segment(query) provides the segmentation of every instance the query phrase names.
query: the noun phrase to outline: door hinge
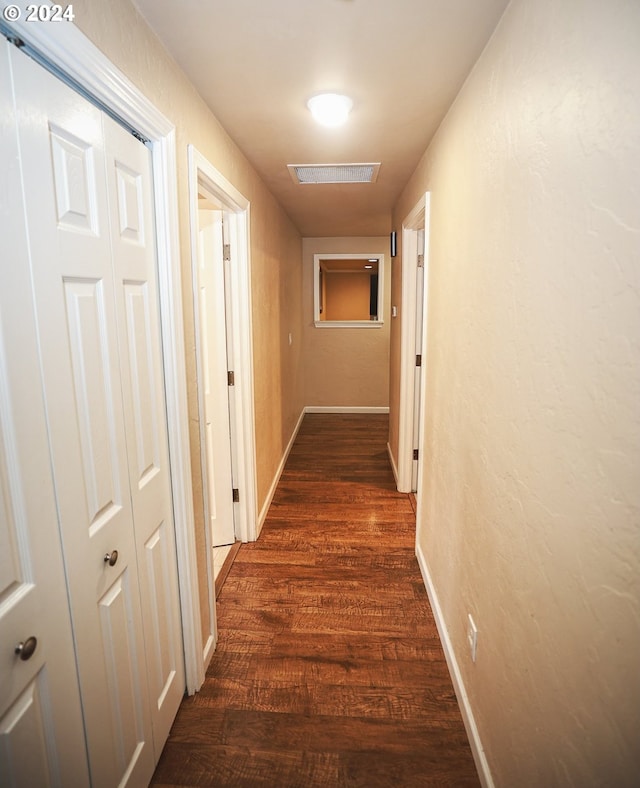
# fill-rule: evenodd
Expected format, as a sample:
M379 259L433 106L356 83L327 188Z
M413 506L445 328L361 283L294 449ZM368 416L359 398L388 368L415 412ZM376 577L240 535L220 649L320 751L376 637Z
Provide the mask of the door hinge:
M424 255L419 253L417 261L417 265L419 268L423 268L424 266Z
M416 367L421 367L422 363L422 358L421 354L417 354L416 357Z
M414 449L413 452L413 460L419 460L419 451L418 449Z
M239 489L237 488L233 488L232 495L232 499L234 503L240 501L239 494Z
M228 386L234 386L235 384L235 380L234 371L228 371L227 376L228 374Z
M230 244L224 244L223 247L223 260L226 261L230 261L231 259L231 249Z

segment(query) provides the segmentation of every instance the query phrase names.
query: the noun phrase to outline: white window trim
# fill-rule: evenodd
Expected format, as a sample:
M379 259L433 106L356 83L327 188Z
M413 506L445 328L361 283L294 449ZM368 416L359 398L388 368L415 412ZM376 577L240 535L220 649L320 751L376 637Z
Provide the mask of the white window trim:
M384 290L385 268L385 255L378 253L347 253L314 253L314 268L313 272L314 294L314 327L319 328L353 328L362 329L381 328L384 324ZM378 258L378 320L329 321L320 319L319 269L321 261L325 259L338 260L349 260L356 259L365 260L371 258Z

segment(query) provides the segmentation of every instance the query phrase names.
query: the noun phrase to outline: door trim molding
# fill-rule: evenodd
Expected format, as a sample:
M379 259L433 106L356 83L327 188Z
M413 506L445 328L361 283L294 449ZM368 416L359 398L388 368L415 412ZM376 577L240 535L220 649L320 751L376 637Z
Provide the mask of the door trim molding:
M150 141L153 165L153 185L156 226L160 311L171 481L178 570L187 692L192 695L203 684L204 674L201 659L202 650L190 455L188 410L178 227L176 140L175 127L100 51L74 24L28 24L23 20L5 26L29 45L82 92L93 98Z
M419 229L425 228L425 247L423 251L424 256L425 276L424 286L426 297L428 263L427 259L428 245L428 225L429 195L427 191L421 198L402 223L401 253L402 257L402 313L400 346L401 350L400 369L399 422L397 468L397 487L400 492L411 492L412 482L413 442L415 382L415 374L422 374L424 380L426 346L423 340L423 352L422 366L418 369L415 362L416 311L417 305L415 285L417 264L417 234ZM424 303L425 323L427 302L425 297ZM423 339L426 326L423 325ZM424 400L424 390L420 397Z
M225 317L231 336L231 357L228 361L228 369L234 369L234 407L230 413L230 420L234 478L234 484L240 491L239 501L234 504L235 534L242 542L255 541L258 535L255 433L254 429L252 320L250 278L250 202L192 145L188 145L188 164L191 258L196 354L196 374L198 381L198 405L200 425L201 461L206 464L206 455L204 431L204 406L200 382L202 378L201 346L198 286L198 192L200 187L221 205L221 210L229 221L229 232L234 264L229 271L230 314ZM212 542L208 514L208 474L203 466L202 479L204 498L208 599L212 601L209 610L209 632L201 652L203 671L212 657L217 641L215 586L212 556Z

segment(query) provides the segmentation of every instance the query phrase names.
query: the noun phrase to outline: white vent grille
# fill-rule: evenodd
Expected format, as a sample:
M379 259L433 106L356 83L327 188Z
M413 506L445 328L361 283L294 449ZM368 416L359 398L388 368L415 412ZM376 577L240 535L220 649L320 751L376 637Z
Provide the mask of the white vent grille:
M380 163L351 163L347 164L325 164L287 165L292 178L297 184L328 184L351 183L373 183L377 179Z

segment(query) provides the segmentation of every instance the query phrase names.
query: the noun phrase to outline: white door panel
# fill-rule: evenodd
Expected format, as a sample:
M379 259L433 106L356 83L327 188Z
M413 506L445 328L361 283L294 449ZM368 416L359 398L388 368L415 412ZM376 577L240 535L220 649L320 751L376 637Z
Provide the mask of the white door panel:
M122 454L121 419L118 397L119 382L112 349L113 339L110 335L108 306L105 302L104 279L79 281L67 278L61 273L63 296L61 307L65 307L71 372L72 376L66 389L76 403L77 433L80 445L81 477L83 481L87 510L82 519L90 537L109 525L114 519L123 514L123 492L124 458ZM65 339L63 333L58 340Z
M227 343L225 327L225 298L222 212L213 210L199 210L198 257L199 262L198 275L203 392L205 420L206 463L209 518L213 546L232 544L235 539L232 487L231 443L227 375Z
M143 784L153 772L154 761L148 703L123 704L122 674L131 673L130 681L144 699L147 695L144 647L126 446L106 189L102 113L19 52L12 52L32 270L52 459L66 567L92 781L95 786L114 786L127 778L129 784ZM119 609L126 605L127 617L116 626L108 614L111 600L122 594ZM113 566L104 559L116 551L118 559Z
M20 164L10 72L9 44L3 42L0 54L0 211L3 252L0 267L0 644L0 780L3 786L48 786L87 785L89 778L83 741L84 735L54 491L51 477L48 438L42 393L22 196ZM33 636L37 642L33 655L24 661L13 650Z
M146 664L156 759L160 755L184 692L185 683L182 651L175 539L173 524L162 366L156 262L153 225L151 155L148 149L108 117L104 117L107 176L112 233L115 289L122 378L125 429L129 462L129 484L133 513L145 642Z
M14 703L0 719L0 774L9 785L24 788L35 786L46 788L53 785L52 778L57 770L51 760L46 741L47 727L44 716L38 677L28 685Z
M149 150L106 116L19 53L13 54L21 152L30 238L32 272L51 451L73 622L92 782L94 786L147 785L185 689L161 358Z
M85 785L102 786L145 786L149 782L183 694L184 684L175 541L170 487L155 254L150 153L139 141L24 55L5 44L0 79L0 133L3 186L1 216L13 219L2 239L9 253L3 260L0 305L0 642L14 644L37 636L37 649L27 662L8 649L0 650L0 776L11 785ZM24 193L26 205L16 209L16 200Z
M96 200L96 177L95 168L96 164L93 154L93 148L90 141L77 137L64 128L51 123L49 127L56 203L56 212L58 225L71 231L84 232L94 235L99 234L98 215L99 206ZM93 131L94 135L100 132L97 126ZM68 119L73 124L73 116Z
M422 344L424 313L424 292L425 260L424 229L419 229L415 235L416 248L415 255L417 261L422 256L422 265L418 264L416 268L416 277L415 288L416 298L415 321L415 355L425 356ZM415 367L414 373L413 414L412 447L419 450L420 438L420 412L421 390L421 367ZM416 493L418 483L420 458L412 461L411 490ZM422 360L426 363L426 359Z
M147 736L143 721L145 717L143 710L147 702L146 694L137 677L138 667L135 660L139 637L133 625L133 609L137 603L137 585L128 567L119 576L98 601L99 612L110 705L118 709L118 713L111 716L113 739L115 744L116 774L119 783L124 776L135 772L139 759L145 757L145 751L150 749L145 740Z

